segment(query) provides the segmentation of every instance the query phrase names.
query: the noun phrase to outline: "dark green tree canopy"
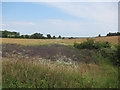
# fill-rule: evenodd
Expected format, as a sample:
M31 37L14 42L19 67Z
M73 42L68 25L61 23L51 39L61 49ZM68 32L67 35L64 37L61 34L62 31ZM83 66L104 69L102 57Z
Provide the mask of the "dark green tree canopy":
M58 38L61 39L61 36L59 34Z
M112 33L109 32L107 35L108 36L120 36L120 32Z
M99 34L98 37L101 37L101 34Z
M49 34L47 34L47 38L50 39L51 39L51 35Z
M42 39L43 38L43 34L37 33L35 33L31 35L31 38L38 39Z
M55 35L54 37L53 35L53 39L56 39Z

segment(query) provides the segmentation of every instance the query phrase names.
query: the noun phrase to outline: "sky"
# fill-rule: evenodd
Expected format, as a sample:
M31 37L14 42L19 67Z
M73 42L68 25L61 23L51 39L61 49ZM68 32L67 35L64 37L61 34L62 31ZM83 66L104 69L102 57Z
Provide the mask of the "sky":
M63 36L84 37L91 37L98 36L98 34L105 35L110 32L117 32L118 30L118 3L116 2L2 2L2 23L1 25L3 30L16 31L21 33L19 34L32 34L37 32L45 35L49 34L57 36L59 35Z

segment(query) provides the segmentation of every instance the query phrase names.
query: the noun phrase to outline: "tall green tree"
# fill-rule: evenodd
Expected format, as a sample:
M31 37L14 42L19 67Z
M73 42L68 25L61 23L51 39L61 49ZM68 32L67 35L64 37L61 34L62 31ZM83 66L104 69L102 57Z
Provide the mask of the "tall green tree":
M25 38L29 38L29 35L25 35Z
M56 39L55 35L54 37L53 35L53 39Z
M43 34L37 33L35 33L31 35L31 38L38 39L42 39L43 38Z
M58 38L61 39L61 36L59 34Z
M101 37L101 34L99 34L98 37Z
M51 39L51 35L49 34L47 34L47 38L50 39Z
M8 31L6 30L4 31L2 31L2 36L3 38L7 38L8 36Z

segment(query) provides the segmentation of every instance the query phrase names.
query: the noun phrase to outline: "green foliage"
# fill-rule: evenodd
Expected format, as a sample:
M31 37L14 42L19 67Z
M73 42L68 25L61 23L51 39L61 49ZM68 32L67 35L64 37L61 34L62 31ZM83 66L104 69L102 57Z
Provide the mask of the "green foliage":
M75 39L73 37L69 37L71 38L67 38L70 39Z
M98 37L101 37L101 34L99 34Z
M30 38L37 39L42 39L43 38L43 34L37 33L35 33L31 35Z
M23 35L21 35L21 38L25 38L25 36Z
M58 39L61 39L61 36L59 34Z
M74 43L74 47L80 49L97 49L106 48L110 48L111 46L109 42L96 42L92 39L89 39L88 37L87 41L82 42L84 43L77 44L79 43Z
M25 35L25 38L29 38L29 35Z
M53 39L56 39L55 35L54 37L53 35Z
M120 32L112 33L109 32L106 36L120 36Z
M101 59L105 59L104 60L106 59L113 63L115 65L120 65L120 55L119 57L120 53L120 45L117 46L116 49L112 48L116 46L111 47L111 44L108 42L94 42L94 40L92 39L88 39L88 40L84 42L79 44L80 43L74 43L74 47L80 49L84 49L97 50L95 52L97 53L94 55L93 56L95 60L94 62L97 63L101 61Z
M120 55L119 57L120 53L120 45L116 45L118 46L114 46L111 48L102 48L99 50L99 54L104 58L106 58L110 61L115 65L120 65Z
M118 44L117 49L117 54L119 60L120 58L120 44Z
M85 42L79 44L75 43L74 42L74 47L78 48L79 49L93 49L94 47L94 40L92 39L87 39L87 41L83 41Z
M56 37L54 35L52 38L50 34L47 34L47 37L43 36L43 34L39 33L35 33L31 35L20 35L20 33L18 32L11 32L6 30L4 31L0 31L0 37L5 38L21 38L25 39L23 38L28 39L56 39ZM59 39L63 38L59 35L58 39Z
M47 34L47 38L50 39L51 39L51 35L49 34Z
M117 61L116 62L119 67L120 65L120 44L118 44L117 47L117 53L116 51L117 55Z
M20 33L16 32L11 32L6 30L4 31L0 31L0 37L6 38L14 35L16 37L20 35Z

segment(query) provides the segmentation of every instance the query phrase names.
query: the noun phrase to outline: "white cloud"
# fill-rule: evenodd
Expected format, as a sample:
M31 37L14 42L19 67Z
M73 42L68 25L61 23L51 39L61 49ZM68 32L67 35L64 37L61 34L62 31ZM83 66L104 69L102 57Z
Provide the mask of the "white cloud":
M0 24L0 29L1 31L3 26L4 27L7 25L5 24Z
M120 0L2 0L2 2L118 2Z
M11 25L24 26L28 26L35 25L35 23L31 22L9 22L7 23Z
M90 2L86 3L80 2L82 3L46 3L46 4L59 9L63 11L64 11L64 12L79 18L87 19L88 21L84 22L82 22L84 26L89 26L92 28L92 27L96 27L98 28L105 27L100 31L107 31L104 29L116 31L118 30L118 3L113 2L115 3L110 2L108 3L104 2L100 3L91 2L90 4ZM89 19L90 21L89 25L88 25ZM93 30L96 32L94 29ZM95 26L96 25L98 26Z
M18 21L14 21L8 22L3 21L3 24L0 25L1 26L4 28L10 28L19 27L17 28L26 27L31 27L35 25L35 23L31 22L26 22L22 21L24 22L20 21L22 22Z
M112 3L92 3L88 2L90 3L47 3L47 4L60 9L64 11L66 13L68 13L74 16L81 18L86 18L95 20L99 22L100 22L100 21L104 23L104 22L107 23L116 23L118 19L118 7L117 5L119 4L115 3L114 4Z
M55 19L41 20L38 22L5 22L4 24L8 25L3 28L7 28L9 30L14 30L21 31L23 35L24 34L30 34L35 32L39 32L45 34L49 33L53 35L71 36L95 36L99 34L106 35L109 31L113 31L113 32L118 30L118 14L117 3L113 4L114 3L46 3L46 4L59 9L66 13L79 18L83 18L83 20L67 20ZM85 19L87 20L84 20Z
M37 32L42 31L44 31L45 35L46 33L50 33L54 35L58 35L58 34L66 36L95 36L99 34L99 33L103 35L107 35L105 34L108 33L110 30L114 32L115 30L116 32L117 28L116 26L112 27L114 26L111 27L106 25L101 24L103 23L89 22L85 22L77 20L58 20L52 19L54 20L48 20L42 21L40 24L39 22L37 26L39 26L39 31Z
M5 28L3 29L12 30L16 30L20 32L22 33L20 34L31 34L37 32L43 33L45 36L48 32L49 33L53 35L71 36L95 36L99 34L100 32L103 36L104 35L109 31L109 28L106 26L101 25L101 23L89 22L84 22L76 20L67 20L53 19L49 19L47 20L41 20L40 22L36 22L28 23L23 22L17 23L19 22L15 23L16 22L12 23L14 22L9 23L11 22L7 23L8 22L4 23L7 25L3 27ZM115 29L114 27L113 29Z
M2 30L9 30L14 31L12 30L22 32L27 34L27 30L31 30L31 29L35 27L36 24L33 22L17 21L15 21L7 22L3 21L2 28ZM28 31L28 32L29 32L30 31Z
M0 24L0 27L2 27L6 26L6 24Z

